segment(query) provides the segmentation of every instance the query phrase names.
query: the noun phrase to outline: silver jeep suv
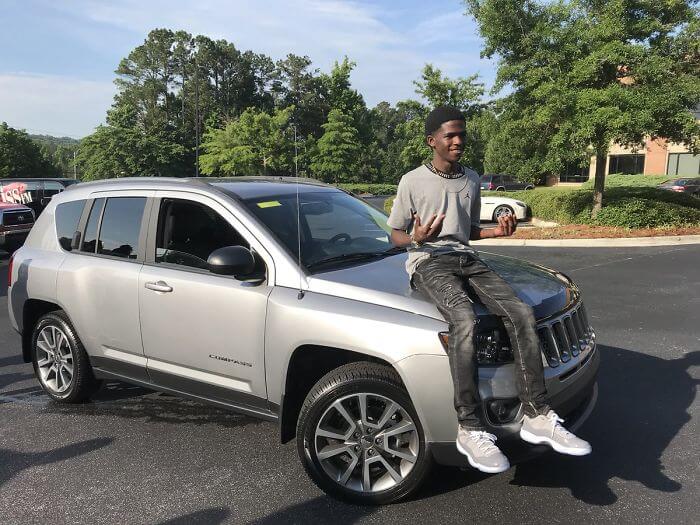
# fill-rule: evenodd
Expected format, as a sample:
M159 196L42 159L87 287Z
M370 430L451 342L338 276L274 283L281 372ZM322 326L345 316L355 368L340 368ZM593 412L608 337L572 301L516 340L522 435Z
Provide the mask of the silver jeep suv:
M312 479L329 494L359 503L387 503L406 496L417 488L432 462L466 467L466 459L455 450L456 429L452 384L444 343L447 324L433 305L411 289L404 267L406 253L391 246L385 215L341 190L315 182L266 178L206 179L152 179L142 178L79 184L54 197L10 263L8 300L12 324L21 335L24 360L32 363L41 386L56 402L75 403L87 399L104 379L115 379L208 402L278 423L282 443L297 438L299 457ZM595 405L598 352L577 287L563 274L507 257L482 253L482 259L504 277L536 312L550 403L576 430ZM478 327L479 384L485 418L512 460L543 450L516 439L522 414L514 382L512 350L499 319L480 307Z

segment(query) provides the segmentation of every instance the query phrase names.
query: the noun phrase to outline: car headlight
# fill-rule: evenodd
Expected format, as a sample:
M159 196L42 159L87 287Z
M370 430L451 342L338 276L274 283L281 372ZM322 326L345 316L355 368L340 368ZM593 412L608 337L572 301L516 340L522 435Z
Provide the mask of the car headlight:
M528 206L523 202L519 201L515 201L516 204L521 207L525 208Z
M513 353L507 336L503 328L490 328L482 331L478 331L475 335L475 341L477 361L478 365L498 365L511 362L513 361ZM443 347L447 352L449 341L449 332L442 332L438 334Z

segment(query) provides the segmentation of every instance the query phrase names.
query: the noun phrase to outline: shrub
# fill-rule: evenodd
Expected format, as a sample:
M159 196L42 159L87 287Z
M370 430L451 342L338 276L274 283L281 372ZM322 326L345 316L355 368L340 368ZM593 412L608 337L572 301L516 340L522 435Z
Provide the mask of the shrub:
M700 209L683 206L676 203L633 197L614 201L603 207L596 217L595 224L603 226L613 226L629 228L650 228L683 226L700 224Z
M654 187L669 179L671 177L664 175L638 175L616 174L609 174L605 180L605 188L622 187ZM580 189L593 189L594 185L594 178L592 177L582 185Z
M535 217L561 224L586 224L632 228L674 227L694 225L700 225L700 200L687 195L648 187L635 188L618 186L611 188L605 192L603 208L595 220L591 219L593 192L585 189L565 190L550 188L540 188L530 191L510 192L505 195L499 192L498 196L512 198L523 201L530 206ZM386 201L385 210L390 214L393 198Z
M395 195L394 197L387 198L384 204L384 209L387 214L391 213L392 206L395 199Z
M370 193L374 195L394 195L397 190L397 185L393 184L373 183L342 183L337 185L337 187L356 194Z

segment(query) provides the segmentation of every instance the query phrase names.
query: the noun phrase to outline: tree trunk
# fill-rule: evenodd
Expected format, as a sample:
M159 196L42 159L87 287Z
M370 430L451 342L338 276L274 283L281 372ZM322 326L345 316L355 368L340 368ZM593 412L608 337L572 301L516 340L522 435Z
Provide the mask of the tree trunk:
M607 148L596 148L596 164L594 184L593 207L591 216L594 220L603 205L603 197L605 181L605 174L607 158Z

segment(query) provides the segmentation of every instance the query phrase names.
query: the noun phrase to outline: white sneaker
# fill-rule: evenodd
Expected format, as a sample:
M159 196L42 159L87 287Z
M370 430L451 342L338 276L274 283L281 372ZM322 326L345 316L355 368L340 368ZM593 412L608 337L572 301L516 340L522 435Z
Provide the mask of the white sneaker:
M578 456L590 454L592 450L591 445L587 442L579 438L564 428L561 424L564 420L559 417L552 409L545 415L539 415L536 417L525 416L523 422L520 432L520 437L525 441L532 444L545 444L549 445L556 451L563 454Z
M456 446L459 452L466 456L471 466L485 473L499 473L509 469L510 465L507 458L495 444L496 436L485 431L468 430L459 426L456 442Z

